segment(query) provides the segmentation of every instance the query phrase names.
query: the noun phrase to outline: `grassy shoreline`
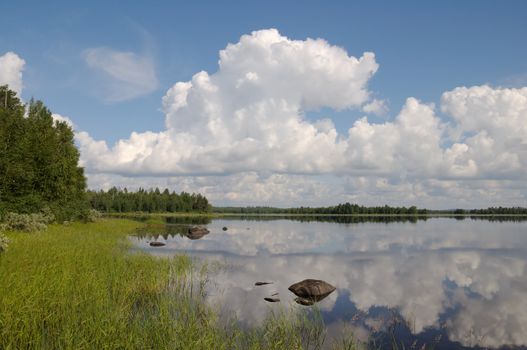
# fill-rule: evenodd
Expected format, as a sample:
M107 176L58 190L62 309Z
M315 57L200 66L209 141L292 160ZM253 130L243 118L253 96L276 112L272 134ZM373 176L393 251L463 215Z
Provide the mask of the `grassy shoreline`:
M192 292L190 276L191 262L190 257L178 256L167 259L160 259L141 253L130 251L130 243L126 237L138 227L139 223L126 220L104 220L93 224L51 225L47 231L33 234L8 232L11 243L8 251L0 256L0 349L92 349L96 348L129 349L199 348L210 348L222 335L221 329L215 326L215 315L199 301L199 296Z
M187 256L160 258L131 249L131 243L127 237L143 224L127 219L104 219L96 223L61 225L50 225L46 231L37 233L6 232L11 242L8 250L0 255L0 349L261 349L304 349L305 340L318 341L316 337L306 338L306 332L321 328L319 323L313 327L308 320L293 314L275 315L257 329L242 330L233 322L220 322L216 311L205 304L200 286L203 276L197 275L192 259Z

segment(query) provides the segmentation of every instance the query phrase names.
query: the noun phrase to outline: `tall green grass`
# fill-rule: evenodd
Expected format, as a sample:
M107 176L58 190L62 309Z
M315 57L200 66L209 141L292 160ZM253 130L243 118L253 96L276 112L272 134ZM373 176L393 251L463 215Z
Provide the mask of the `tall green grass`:
M220 322L217 314L206 305L203 299L203 281L189 257L157 258L131 249L127 236L141 224L133 221L108 219L92 224L51 225L47 231L37 233L7 232L11 242L8 250L0 254L0 349L287 349L320 348L321 324L304 319L294 314L274 315L259 329L243 330L237 326L235 320Z
M188 257L179 256L169 259L160 259L139 253L130 253L126 235L137 227L138 223L122 220L107 220L93 224L74 224L70 226L51 226L46 232L33 234L21 233L9 233L11 243L8 251L0 255L0 349L103 349L210 348L211 343L222 335L214 323L216 318L192 292L192 281L188 281L191 261Z

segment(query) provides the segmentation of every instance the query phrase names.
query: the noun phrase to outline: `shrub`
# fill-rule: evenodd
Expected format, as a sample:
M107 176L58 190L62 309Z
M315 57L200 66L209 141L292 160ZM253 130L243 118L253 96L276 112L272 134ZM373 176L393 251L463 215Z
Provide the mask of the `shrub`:
M95 222L99 220L102 216L102 215L99 211L94 209L91 209L87 211L84 218L84 221L89 222Z
M7 231L5 230L20 231L30 232L41 231L46 230L47 226L46 225L51 218L45 214L40 213L36 214L19 214L10 212L6 214L3 220L3 224L0 225L0 230Z
M39 212L41 213L35 215L40 215L40 217L38 219L42 222L46 224L49 224L55 222L55 216L52 211L49 207L45 207Z
M9 243L9 239L1 233L0 234L0 253L8 249L7 248Z

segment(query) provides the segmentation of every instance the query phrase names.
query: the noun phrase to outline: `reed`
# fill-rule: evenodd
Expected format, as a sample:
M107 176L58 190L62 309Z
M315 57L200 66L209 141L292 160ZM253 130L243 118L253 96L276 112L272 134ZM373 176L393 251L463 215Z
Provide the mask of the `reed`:
M46 231L37 233L7 232L10 242L9 250L0 254L0 349L289 349L318 348L316 337L321 328L311 328L308 322L294 315L273 315L261 328L243 331L234 321L220 322L217 313L205 304L203 296L204 276L188 256L175 256L171 258L159 258L133 250L127 236L142 224L128 220L105 219L95 223L73 223L69 225L50 225ZM311 343L306 345L306 333Z

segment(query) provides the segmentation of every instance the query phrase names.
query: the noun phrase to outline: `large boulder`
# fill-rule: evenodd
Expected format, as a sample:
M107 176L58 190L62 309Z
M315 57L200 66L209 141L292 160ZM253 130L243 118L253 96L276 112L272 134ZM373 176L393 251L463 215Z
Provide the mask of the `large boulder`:
M189 228L186 235L189 239L193 240L200 239L204 236L208 234L209 234L210 231L204 227L200 226L193 226Z
M306 279L290 286L288 289L292 292L299 297L300 302L298 303L305 305L306 301L318 302L326 297L333 292L336 288L330 284L326 282L321 280L310 279Z

